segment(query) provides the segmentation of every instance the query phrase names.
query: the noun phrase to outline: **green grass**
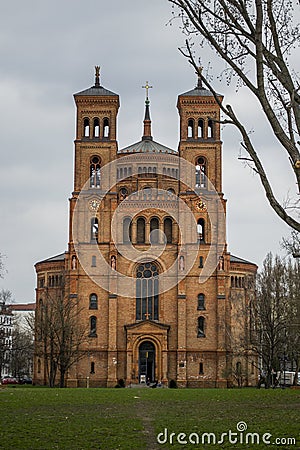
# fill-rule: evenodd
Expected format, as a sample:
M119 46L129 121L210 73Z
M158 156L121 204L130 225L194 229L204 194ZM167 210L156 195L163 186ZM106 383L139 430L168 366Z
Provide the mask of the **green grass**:
M27 387L1 387L0 392L0 449L44 450L53 449L78 450L84 449L123 450L185 449L211 449L215 448L236 449L274 448L289 449L300 449L299 429L300 390L268 390L246 389L237 390L148 389L45 389ZM275 445L231 444L226 437L223 444L183 445L177 442L176 437L181 431L189 437L190 433L196 433L201 436L204 432L216 434L217 438L229 430L236 432L236 424L241 421L247 422L247 432L263 434L272 433L271 443L277 438L297 438L297 445ZM168 444L158 445L155 440L158 433L162 432L168 428ZM172 432L177 433L170 444L170 436Z

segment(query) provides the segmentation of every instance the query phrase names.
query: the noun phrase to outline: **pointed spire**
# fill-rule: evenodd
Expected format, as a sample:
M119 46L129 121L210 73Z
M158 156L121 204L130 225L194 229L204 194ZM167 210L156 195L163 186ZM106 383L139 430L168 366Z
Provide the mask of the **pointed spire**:
M203 68L202 66L201 67L200 65L195 73L197 74L198 78L198 80L196 88L199 89L203 89L202 81L201 76Z
M95 66L95 87L100 87L100 66Z
M146 85L141 87L146 89L145 111L145 115L143 123L144 123L144 131L143 135L142 140L152 140L151 129L150 107L150 103L148 95L149 88L151 88L153 87L148 84L148 81L146 81Z

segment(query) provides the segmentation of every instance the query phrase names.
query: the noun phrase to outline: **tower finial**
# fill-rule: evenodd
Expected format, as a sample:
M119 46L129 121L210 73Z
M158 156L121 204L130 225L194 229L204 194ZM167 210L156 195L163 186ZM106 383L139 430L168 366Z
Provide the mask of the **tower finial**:
M150 86L148 82L147 80L145 86L143 86L141 87L146 89L146 102L149 101L149 89L154 87L152 86Z
M149 96L149 92L148 94L149 89L153 87L149 85L148 81L147 80L145 86L142 86L142 88L146 89L145 111L144 124L144 133L142 139L143 140L152 140L151 131L151 126L150 111L149 104L150 106Z
M202 89L203 88L201 76L202 74L203 68L202 66L198 66L197 71L195 73L197 74L198 78L197 87L198 89Z
M96 87L100 87L100 66L95 66L95 85Z

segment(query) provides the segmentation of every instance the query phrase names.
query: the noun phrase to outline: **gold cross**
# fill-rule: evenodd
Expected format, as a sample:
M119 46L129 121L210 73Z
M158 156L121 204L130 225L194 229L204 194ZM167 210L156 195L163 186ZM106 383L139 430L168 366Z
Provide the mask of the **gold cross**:
M153 88L153 86L150 86L148 83L148 81L146 81L146 85L141 87L146 89L146 99L148 99L148 92L150 88Z
M148 319L149 321L150 313L145 313L145 317L147 321Z

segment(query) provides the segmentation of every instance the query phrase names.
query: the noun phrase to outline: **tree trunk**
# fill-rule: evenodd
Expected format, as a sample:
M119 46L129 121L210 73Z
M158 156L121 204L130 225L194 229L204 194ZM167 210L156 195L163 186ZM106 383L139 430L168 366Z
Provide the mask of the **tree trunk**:
M60 382L59 386L60 388L64 388L65 386L65 371L64 369L60 369Z

